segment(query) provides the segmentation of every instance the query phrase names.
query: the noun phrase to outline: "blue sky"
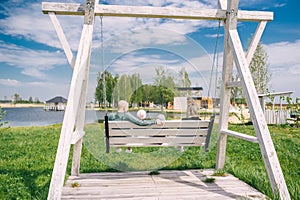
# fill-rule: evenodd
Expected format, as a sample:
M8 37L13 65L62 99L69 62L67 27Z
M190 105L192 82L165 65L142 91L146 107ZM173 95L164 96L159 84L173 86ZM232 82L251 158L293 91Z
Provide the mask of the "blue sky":
M214 21L126 18L104 17L103 22L105 57L105 67L113 73L141 73L144 82L151 82L155 77L154 68L160 66L165 68L176 77L183 66L189 73L193 86L203 86L205 95L208 89L209 76L212 65L212 60L218 26L218 22ZM9 98L15 93L20 94L23 99L38 97L42 102L55 96L60 95L67 97L72 74L71 70L52 25L49 17L41 12L41 0L0 0L0 99ZM269 57L270 70L272 74L272 91L294 91L294 96L300 97L299 81L300 69L300 19L297 15L300 2L295 0L271 0L267 1L259 0L240 0L240 9L249 10L265 10L274 12L274 21L268 23L261 41ZM115 0L101 0L100 3L122 5L134 5L167 6L189 8L217 8L217 1L200 0L139 0L135 1ZM97 16L95 26L93 40L93 49L89 83L88 98L92 101L98 72L104 69L101 65L100 18ZM82 28L83 17L77 16L58 16L74 55L76 55ZM257 23L250 22L238 24L238 30L245 49L249 40L254 33ZM221 69L223 38L223 31L221 27L219 49L219 70ZM70 2L83 3L86 1L80 0L59 1L47 0L51 2Z

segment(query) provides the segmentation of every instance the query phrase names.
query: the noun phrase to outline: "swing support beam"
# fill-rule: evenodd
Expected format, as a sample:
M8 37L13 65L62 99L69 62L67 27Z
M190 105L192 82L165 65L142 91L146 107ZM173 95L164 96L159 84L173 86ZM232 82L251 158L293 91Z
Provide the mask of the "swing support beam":
M129 17L152 18L160 18L200 20L217 20L221 19L225 20L227 17L227 9L204 9L182 8L162 7L140 6L132 6L110 5L106 5L98 4L95 5L94 14L97 16ZM85 4L67 3L43 2L42 5L42 10L44 14L48 14L50 12L55 12L56 15L84 15L85 8ZM269 21L273 20L273 12L259 11L253 11L239 10L237 17L239 21Z
M49 15L67 57L69 63L73 70L73 74L68 99L66 111L64 118L48 195L48 199L61 199L62 191L70 150L71 144L74 144L71 175L75 176L79 175L82 141L84 125L85 109L92 41L94 22L95 16L133 17L154 18L162 18L196 20L222 20L224 25L224 43L223 70L221 94L221 102L216 165L217 169L224 168L226 155L227 134L242 139L259 144L261 152L269 178L274 195L282 199L289 200L290 197L278 159L262 110L260 106L258 96L250 73L249 66L255 51L266 25L267 21L273 20L273 12L251 11L238 10L239 0L219 0L219 9L188 9L165 7L133 6L107 5L100 5L95 3L95 0L86 0L86 4L42 2L42 11ZM249 136L228 130L229 109L230 101L230 88L237 85L241 85L245 93L256 135L257 136ZM84 23L77 55L75 60L65 36L56 15L84 15ZM237 21L255 21L259 23L246 54L244 52L237 29ZM234 63L241 78L240 82L231 82ZM78 137L74 139L74 134Z

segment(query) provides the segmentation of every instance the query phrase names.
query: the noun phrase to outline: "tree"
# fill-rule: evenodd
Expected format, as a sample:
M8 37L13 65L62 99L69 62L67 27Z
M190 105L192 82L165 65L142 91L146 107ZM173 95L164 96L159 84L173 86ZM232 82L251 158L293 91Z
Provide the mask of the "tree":
M16 93L12 96L12 100L15 104L16 103L22 100L21 96L17 93Z
M28 101L29 103L33 103L33 98L30 96Z
M156 73L156 77L154 81L154 84L157 88L158 89L156 93L158 95L157 97L159 101L162 106L162 110L163 110L163 106L167 104L169 101L173 101L175 94L175 90L176 84L175 86L174 78L171 74L166 71L161 67L156 67L158 68L155 68Z
M232 101L231 103L235 105L237 103L242 103L238 100L244 99L243 94L242 88L240 87L234 87L232 88L231 89L231 97L232 97L231 101ZM232 76L232 82L235 82L240 81L239 77L237 74L236 76Z
M182 68L179 73L179 77L177 85L180 87L191 87L191 82L189 78L188 72L184 69L186 68ZM190 92L191 91L182 91L180 95L181 96L188 96Z
M252 61L251 61L249 66L254 83L256 89L258 94L264 94L270 91L270 86L271 74L269 70L268 57L268 56L261 43L259 43L254 54Z
M129 78L132 90L132 93L130 98L130 102L131 104L134 103L138 104L138 103L142 101L142 98L143 94L142 90L139 90L139 89L142 85L142 81L139 74L135 73L128 77Z
M132 102L140 103L144 103L155 102L155 98L154 95L156 91L155 90L155 86L147 84L145 84L143 85L133 92L133 93L130 100Z
M0 107L0 127L1 127L8 122L4 122L1 120L3 120L6 114L6 111L4 111L3 112L2 107Z
M130 102L130 98L132 94L133 90L131 85L130 76L129 76L125 74L122 74L120 78L117 83L118 87L117 86L118 90L118 96L120 100L124 100L128 102Z
M35 102L36 103L40 103L40 101L38 97L35 97L34 103Z
M261 43L259 43L256 49L251 62L250 61L249 67L254 83L256 89L258 94L264 94L269 92L270 90L270 86L271 74L269 70L268 57L268 56L263 47ZM243 103L245 102L245 98L243 93L242 88L237 87L233 87L231 90L231 95L233 103ZM232 81L239 81L239 76L237 75L236 77L232 76Z
M115 87L117 80L117 79L113 77L111 73L105 70L104 73L100 74L97 78L98 79L95 94L95 98L98 102L100 107L101 103L103 104L101 105L107 105L104 103L112 104L112 97L113 91ZM106 102L104 102L104 83L105 85L106 93ZM105 84L104 82L104 77L105 78Z

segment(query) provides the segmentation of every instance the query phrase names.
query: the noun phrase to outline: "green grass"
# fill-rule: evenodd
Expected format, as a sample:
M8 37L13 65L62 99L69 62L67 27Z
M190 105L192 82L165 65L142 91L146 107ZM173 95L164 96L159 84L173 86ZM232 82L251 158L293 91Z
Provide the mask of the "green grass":
M212 176L218 176L223 177L227 176L227 175L224 169L218 169L220 170L215 170Z
M0 199L46 199L50 182L61 126L62 125L52 125L54 126L38 127L5 128L0 129ZM215 168L216 140L217 136L216 132L217 128L215 125L209 153L204 152L202 148L194 147L187 147L183 154L177 148L133 148L133 153L129 154L125 153L125 149L120 153L116 153L113 148L110 154L105 153L102 125L96 124L92 124L85 127L86 134L84 140L81 162L81 172L126 171L144 170L155 171L166 169L194 169ZM226 172L230 173L251 185L273 199L272 192L260 152L258 144L255 144L237 139L232 137L228 137L227 152L225 171L217 172L223 174ZM292 199L300 199L300 155L300 129L296 129L285 126L270 126L270 131L287 184ZM253 129L251 126L239 125L232 125L229 129L249 134L253 134ZM71 159L70 157L67 171L70 172Z
M207 183L214 183L216 179L214 178L205 178L204 182Z

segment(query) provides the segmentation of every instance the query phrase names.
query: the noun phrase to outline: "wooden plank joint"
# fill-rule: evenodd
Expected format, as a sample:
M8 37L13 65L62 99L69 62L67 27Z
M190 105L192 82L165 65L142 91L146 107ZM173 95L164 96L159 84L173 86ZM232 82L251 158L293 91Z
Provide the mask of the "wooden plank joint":
M75 144L85 135L85 131L81 130L79 130L81 131L77 130L73 132L72 137L71 144Z

